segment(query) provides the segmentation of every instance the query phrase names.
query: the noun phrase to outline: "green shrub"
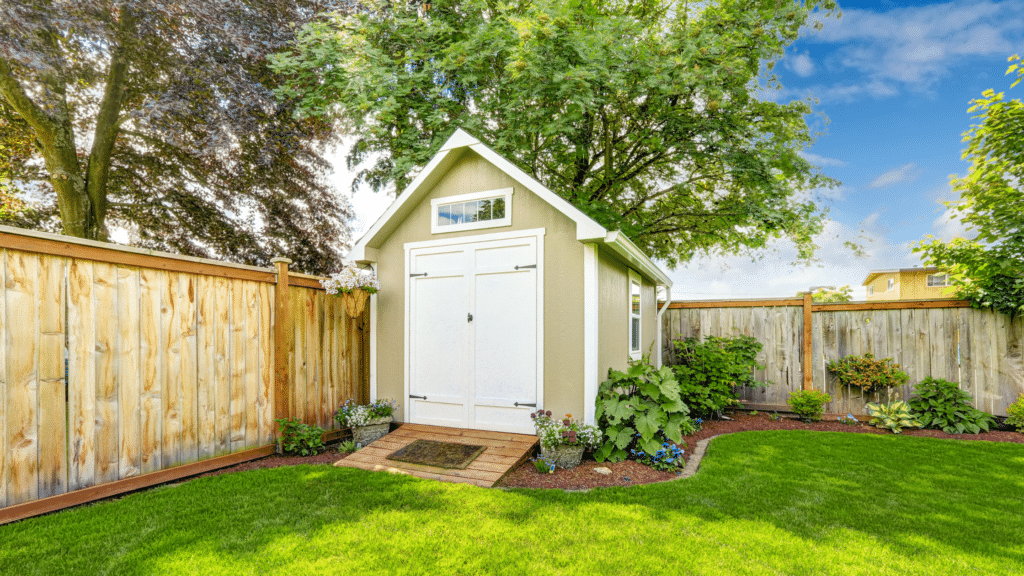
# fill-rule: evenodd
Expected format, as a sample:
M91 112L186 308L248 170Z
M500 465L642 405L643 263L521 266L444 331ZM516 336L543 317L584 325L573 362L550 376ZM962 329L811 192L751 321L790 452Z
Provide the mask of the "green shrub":
M823 406L832 400L831 396L824 392L817 390L801 390L790 394L788 403L795 413L797 414L806 422L820 421L823 413Z
M1014 403L1009 406L1007 410L1008 416L1005 422L1009 425L1014 426L1018 432L1024 432L1024 395L1020 395Z
M350 439L350 440L343 441L339 444L338 448L339 452L344 453L352 453L358 450L358 447L355 441Z
M318 426L306 424L297 419L289 418L275 419L280 428L280 443L283 452L290 454L300 454L304 456L316 454L324 450L323 435L326 431Z
M869 423L879 428L887 429L896 434L900 434L903 428L908 428L912 427L917 428L921 427L921 423L915 419L908 404L903 401L896 401L889 403L867 403L865 406L872 418Z
M833 361L828 364L827 369L836 374L840 384L858 387L865 393L901 386L907 383L908 375L902 371L901 365L891 362L893 358L875 359L871 352L861 356L847 356L837 361Z
M627 373L609 370L609 378L599 386L596 404L596 419L605 439L593 455L599 462L608 461L616 462L626 459L630 450L636 448L648 454L656 454L666 441L682 444L682 436L696 431L696 427L690 418L688 406L680 399L679 386L670 368L666 366L655 370L647 356L638 361L631 361Z
M922 427L940 429L949 434L978 433L983 430L987 432L995 422L992 416L973 407L971 394L958 388L957 383L926 377L915 388L916 396L909 401L915 417L921 421Z
M673 342L677 363L671 367L679 384L681 400L688 406L694 416L709 417L739 403L736 391L740 386L762 387L766 384L753 379L753 370L765 368L757 363L756 358L763 345L754 338L747 336L728 338L709 336L702 342L695 338L689 338Z

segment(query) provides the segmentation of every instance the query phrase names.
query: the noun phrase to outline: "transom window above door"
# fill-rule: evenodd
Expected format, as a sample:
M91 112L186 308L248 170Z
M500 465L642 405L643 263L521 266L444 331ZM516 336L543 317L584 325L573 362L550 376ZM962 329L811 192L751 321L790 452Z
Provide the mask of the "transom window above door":
M432 213L431 234L507 226L511 225L512 200L513 188L506 188L434 199L431 201Z

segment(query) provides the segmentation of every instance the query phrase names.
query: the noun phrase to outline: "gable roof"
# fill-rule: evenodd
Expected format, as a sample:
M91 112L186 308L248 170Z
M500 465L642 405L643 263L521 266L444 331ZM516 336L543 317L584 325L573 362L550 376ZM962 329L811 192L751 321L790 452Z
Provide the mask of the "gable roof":
M937 272L941 269L937 267L915 267L913 268L892 269L880 270L871 270L862 283L862 286L866 286L871 283L880 276L890 274L895 274L915 272Z
M619 256L660 285L671 287L673 283L658 266L627 238L618 231L609 231L570 203L474 137L459 128L445 143L418 175L374 224L357 242L348 255L348 259L358 262L372 262L377 260L376 247L387 238L466 150L471 150L507 174L575 223L577 240L581 242L605 244Z

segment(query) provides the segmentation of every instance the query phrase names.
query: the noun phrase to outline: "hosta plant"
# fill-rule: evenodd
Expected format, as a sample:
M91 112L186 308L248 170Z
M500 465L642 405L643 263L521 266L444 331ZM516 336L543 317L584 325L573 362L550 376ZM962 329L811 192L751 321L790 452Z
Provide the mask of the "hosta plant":
M872 417L869 423L876 427L889 430L899 435L904 428L916 428L921 427L921 423L915 419L908 404L903 401L895 401L888 403L868 403L864 406Z
M823 391L815 390L802 390L791 393L788 402L793 411L797 414L806 422L811 422L820 421L822 417L824 405L832 400L831 396Z
M628 457L631 449L651 454L657 453L666 442L681 444L683 436L697 430L690 417L687 405L680 399L679 386L670 368L666 366L656 369L650 363L649 358L645 356L640 360L630 362L629 369L625 372L610 370L608 379L600 385L597 396L596 415L598 423L604 434L603 442L593 455L599 461L622 461Z
M983 430L987 432L995 423L994 417L973 407L971 395L958 387L957 383L926 377L915 388L916 396L910 400L910 405L915 417L921 421L922 427L942 430L949 434L978 433Z
M1008 416L1005 422L1007 425L1014 426L1018 432L1024 432L1024 395L1020 395L1016 401L1007 408L1007 412Z
M830 362L827 367L829 371L835 373L841 384L860 388L865 393L869 393L901 386L907 383L909 377L902 369L901 365L892 362L892 358L876 359L871 353L867 353L862 356L847 356L837 361Z

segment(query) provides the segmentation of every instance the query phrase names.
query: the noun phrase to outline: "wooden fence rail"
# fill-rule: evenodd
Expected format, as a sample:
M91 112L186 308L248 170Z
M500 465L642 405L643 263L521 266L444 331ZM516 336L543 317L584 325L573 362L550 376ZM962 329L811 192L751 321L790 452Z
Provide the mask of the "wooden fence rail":
M667 362L675 361L670 341L690 337L751 335L765 346L757 359L766 368L755 373L756 380L772 383L764 388L743 388L740 399L750 406L785 410L790 392L806 388L824 390L833 396L828 412L865 414L864 403L887 399L886 395L862 394L859 389L840 386L834 374L827 371L827 363L846 356L871 353L878 358L892 357L910 376L908 384L893 392L892 398L909 399L917 382L928 376L956 382L973 396L976 408L1005 417L1008 405L1024 392L1024 367L1022 363L1022 342L1024 338L1024 320L989 311L970 308L968 302L956 300L829 304L812 304L809 299L780 299L755 301L673 302L663 316L664 356ZM810 330L805 330L805 319L810 318Z
M292 416L328 429L338 429L331 415L346 398L366 398L366 344L361 327L365 318L349 319L338 299L327 296L314 277L287 274L287 261L278 264L284 271L226 264L0 227L0 441L0 523L54 508L52 504L35 505L45 499L73 505L89 494L105 495L146 485L145 478L164 481L266 455L276 436L275 417ZM274 309L279 294L285 307Z

